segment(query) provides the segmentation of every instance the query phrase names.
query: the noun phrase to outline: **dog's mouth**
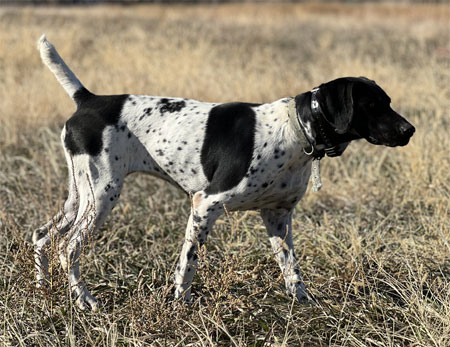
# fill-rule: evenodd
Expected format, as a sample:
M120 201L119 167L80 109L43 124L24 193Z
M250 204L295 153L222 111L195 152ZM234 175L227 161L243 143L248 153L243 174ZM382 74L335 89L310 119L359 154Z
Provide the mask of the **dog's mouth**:
M411 136L404 137L396 139L397 140L387 141L383 141L376 138L370 135L367 139L368 142L375 145L382 145L390 147L405 146L409 143Z
M381 144L380 141L377 141L379 140L371 136L368 136L367 141L372 144L377 145Z

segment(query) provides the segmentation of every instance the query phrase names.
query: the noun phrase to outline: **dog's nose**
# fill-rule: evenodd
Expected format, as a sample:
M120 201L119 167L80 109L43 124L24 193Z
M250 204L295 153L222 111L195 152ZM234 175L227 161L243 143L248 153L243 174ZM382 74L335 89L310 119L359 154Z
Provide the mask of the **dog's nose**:
M408 123L405 124L402 124L399 128L400 133L403 135L405 135L411 137L415 131L415 127Z

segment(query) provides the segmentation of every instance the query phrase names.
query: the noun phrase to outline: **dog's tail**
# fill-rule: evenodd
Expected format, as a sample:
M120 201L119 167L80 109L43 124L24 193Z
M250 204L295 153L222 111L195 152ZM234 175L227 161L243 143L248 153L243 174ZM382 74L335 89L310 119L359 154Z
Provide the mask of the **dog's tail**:
M75 75L66 64L60 56L53 45L49 40L48 42L44 33L40 38L37 43L41 58L44 63L53 73L58 81L73 100L77 101L75 95L77 91L86 90L82 84Z

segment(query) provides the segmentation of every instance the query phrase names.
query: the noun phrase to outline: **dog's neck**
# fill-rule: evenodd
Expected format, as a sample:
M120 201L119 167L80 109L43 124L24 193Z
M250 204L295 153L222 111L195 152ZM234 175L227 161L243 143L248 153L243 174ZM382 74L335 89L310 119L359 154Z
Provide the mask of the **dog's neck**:
M318 151L315 147L314 142L309 139L306 133L311 129L306 129L300 118L296 109L296 103L294 98L289 102L288 109L288 115L291 127L296 137L298 142L301 144L304 154L312 158L312 170L311 174L312 184L312 190L316 192L320 190L322 186L320 175L320 159L324 156L323 152ZM312 110L313 105L311 105Z
M298 142L302 145L303 150L306 155L316 157L313 155L315 150L312 142L311 142L306 134L306 131L297 114L296 107L296 103L294 98L289 102L288 109L288 115L290 123Z
M328 139L324 131L323 126L320 126L321 111L315 93L315 89L311 93L309 112L310 110L309 118L304 113L300 114L297 110L296 100L292 99L289 104L288 111L288 115L290 122L298 141L301 145L305 154L314 158L322 158L325 154L325 148L327 148L327 141L322 144L319 140L319 136L324 139Z
M320 159L326 155L332 157L338 156L342 154L342 145L356 138L355 137L342 135L337 134L331 126L326 121L323 112L317 99L317 93L320 88L315 88L311 91L300 95L290 101L289 106L289 117L291 126L294 130L298 141L302 146L304 153L314 158Z

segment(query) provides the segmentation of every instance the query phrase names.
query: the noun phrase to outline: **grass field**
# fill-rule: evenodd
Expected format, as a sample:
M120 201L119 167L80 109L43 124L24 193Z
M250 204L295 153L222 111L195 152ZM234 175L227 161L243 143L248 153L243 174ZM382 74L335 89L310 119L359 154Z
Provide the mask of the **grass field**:
M326 346L450 346L450 239L449 212L450 190L450 27L450 6L446 5L325 5L127 6L0 8L0 346L167 346L177 345ZM393 99L393 107L415 125L416 133L408 146L401 148L377 147L360 140L352 144L340 158L322 160L323 189L318 193L308 191L294 214L294 240L305 283L317 305L299 306L284 294L284 283L257 212L233 213L220 219L200 256L200 267L193 284L194 301L191 307L172 301L171 277L181 249L190 203L184 194L160 180L137 174L128 177L119 203L104 227L92 237L82 257L82 273L92 293L101 300L102 309L95 313L78 311L71 300L65 275L52 254L50 290L35 289L31 231L50 218L61 206L65 198L67 172L59 137L63 123L75 109L72 102L40 60L35 42L44 31L83 83L94 93L110 94L123 92L186 97L207 101L224 102L232 100L266 102L302 93L321 83L342 76L366 76L377 81Z

